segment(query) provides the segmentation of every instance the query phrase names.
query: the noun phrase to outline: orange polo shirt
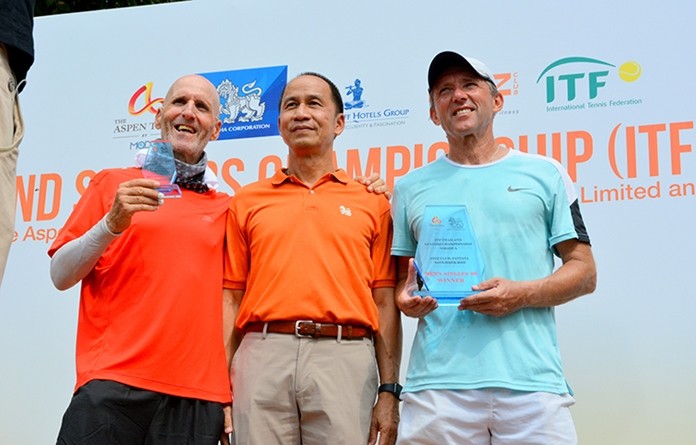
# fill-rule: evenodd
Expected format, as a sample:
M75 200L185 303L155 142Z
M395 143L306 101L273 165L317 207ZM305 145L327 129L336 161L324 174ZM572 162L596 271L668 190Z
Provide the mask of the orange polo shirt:
M390 255L392 228L389 202L385 197L368 192L364 186L349 178L343 170L327 173L311 187L279 170L272 178L245 186L235 194L228 213L224 281L226 288L246 291L240 307L236 324L240 330L249 322L284 320L312 320L317 322L362 325L378 330L378 311L372 295L372 288L395 287L395 267Z

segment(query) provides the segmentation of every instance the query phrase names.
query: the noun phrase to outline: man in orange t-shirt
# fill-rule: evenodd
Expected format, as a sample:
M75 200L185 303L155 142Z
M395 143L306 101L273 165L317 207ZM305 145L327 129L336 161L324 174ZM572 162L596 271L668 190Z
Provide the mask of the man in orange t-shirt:
M230 385L222 333L222 281L225 220L230 196L212 189L214 176L208 169L204 149L209 141L217 139L221 126L219 118L219 100L215 87L205 78L193 75L177 79L169 90L155 120L163 139L171 141L182 197L165 201L156 181L144 178L140 168L106 169L94 177L50 249L52 279L57 289L64 290L81 281L81 289L76 354L77 380L73 397L64 416L57 444L103 445L109 443L168 445L184 444L217 445L223 431L223 407L231 402Z
M229 307L224 311L228 348L234 354L231 370L234 396L233 415L237 445L321 443L373 444L390 445L395 442L400 388L398 382L401 353L401 330L399 314L394 302L395 268L389 253L392 235L389 200L367 192L333 164L333 141L346 127L342 101L337 86L320 74L304 73L289 82L281 98L279 122L280 133L289 148L288 166L270 178L239 189L232 201L228 215L223 298Z

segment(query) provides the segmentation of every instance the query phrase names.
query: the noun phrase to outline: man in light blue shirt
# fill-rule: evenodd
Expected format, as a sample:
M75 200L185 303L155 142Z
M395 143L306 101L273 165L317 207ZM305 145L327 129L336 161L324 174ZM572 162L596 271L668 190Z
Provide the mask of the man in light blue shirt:
M420 318L404 387L404 403L398 436L400 444L454 443L459 444L573 444L578 443L569 408L575 401L565 380L556 335L554 307L593 291L596 284L595 264L572 182L561 164L549 158L517 152L494 142L493 119L503 106L503 96L498 92L489 69L482 62L449 51L438 54L431 63L428 75L431 120L444 129L449 145L449 155L407 175L396 184L393 203L394 235L392 254L399 257L399 282L396 289L397 306L408 316ZM413 260L423 227L425 205L465 205L481 252L484 272L480 283L469 289L478 292L461 300L458 306L439 306L435 297L413 295L418 288ZM562 264L555 269L554 255L559 256Z

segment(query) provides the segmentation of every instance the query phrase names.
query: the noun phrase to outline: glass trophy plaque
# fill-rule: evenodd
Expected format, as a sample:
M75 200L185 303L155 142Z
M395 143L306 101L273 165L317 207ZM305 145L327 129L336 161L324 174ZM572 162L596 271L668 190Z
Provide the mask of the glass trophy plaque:
M157 190L166 198L178 198L182 196L181 188L173 182L176 180L176 168L172 146L169 142L162 140L156 140L151 142L150 147L143 163L142 168L143 174L145 178L157 180L160 184Z
M414 262L418 276L419 284L422 283L419 291L414 292L415 295L430 296L437 299L439 305L450 306L458 306L461 299L477 293L470 288L483 280L484 266L477 239L466 208L462 205L429 205L425 208Z

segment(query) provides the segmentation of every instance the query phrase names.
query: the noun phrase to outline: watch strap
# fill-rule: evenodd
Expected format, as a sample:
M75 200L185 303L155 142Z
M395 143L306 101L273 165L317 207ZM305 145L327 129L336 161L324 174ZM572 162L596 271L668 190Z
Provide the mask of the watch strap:
M378 388L378 393L385 392L391 393L392 394L399 400L401 400L400 395L403 388L402 387L399 383L387 383L385 384L381 384Z

